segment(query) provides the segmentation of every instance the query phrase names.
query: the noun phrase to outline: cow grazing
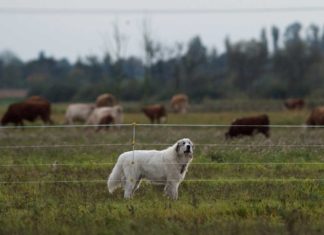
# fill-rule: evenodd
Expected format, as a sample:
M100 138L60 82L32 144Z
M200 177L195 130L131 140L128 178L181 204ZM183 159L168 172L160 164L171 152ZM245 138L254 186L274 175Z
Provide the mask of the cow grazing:
M117 104L117 100L116 99L112 94L106 93L105 94L99 95L96 100L96 107L112 107L116 105Z
M82 122L82 123L86 122L89 117L95 108L95 105L93 104L87 104L79 103L77 104L70 104L67 108L65 115L65 123L68 124L72 125L73 124L76 122Z
M179 113L186 113L189 106L189 100L187 95L183 94L178 94L173 96L170 103L171 103L171 107L174 112Z
M230 138L247 135L248 136L252 136L257 133L261 133L265 135L268 138L270 136L269 131L269 117L266 115L261 115L257 116L247 117L237 119L232 122L230 127L228 131L225 135L226 138Z
M155 121L158 123L167 121L166 120L167 114L166 110L164 106L159 104L153 104L155 105L150 105L143 108L142 109L142 110L146 116L150 119L151 123L154 123Z
M298 110L303 109L303 108L305 104L304 100L299 98L292 98L285 100L284 105L288 110Z
M107 114L103 116L99 119L99 123L98 123L99 125L96 130L97 131L104 129L109 129L109 128L109 124L113 124L114 123L114 119L111 114ZM99 126L101 125L108 125L108 126Z
M324 125L324 106L320 106L313 109L311 113L306 122L307 125L310 126L320 125Z
M44 98L40 96L32 96L28 97L25 101L26 102L40 102L49 103L49 101Z
M122 124L123 122L123 108L119 105L115 105L117 106L109 107L105 107L95 108L94 110L89 117L86 123L86 124L91 125L100 125L100 122L102 122L102 120L107 120L108 116L111 116L113 119L113 123L116 124ZM96 127L96 130L100 129L100 127Z
M17 126L19 125L22 126L24 125L23 120L31 121L32 122L39 118L45 123L52 124L53 122L50 117L51 111L50 103L49 102L37 101L24 101L26 102L15 103L10 105L2 118L1 123L2 125L6 125L10 123L12 123Z

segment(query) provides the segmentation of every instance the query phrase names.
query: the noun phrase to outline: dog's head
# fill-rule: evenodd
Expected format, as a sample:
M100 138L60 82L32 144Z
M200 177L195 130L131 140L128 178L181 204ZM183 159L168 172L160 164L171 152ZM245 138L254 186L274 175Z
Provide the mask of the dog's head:
M192 141L188 138L185 138L178 140L176 144L176 151L179 155L183 155L187 156L192 157L193 153L194 146Z

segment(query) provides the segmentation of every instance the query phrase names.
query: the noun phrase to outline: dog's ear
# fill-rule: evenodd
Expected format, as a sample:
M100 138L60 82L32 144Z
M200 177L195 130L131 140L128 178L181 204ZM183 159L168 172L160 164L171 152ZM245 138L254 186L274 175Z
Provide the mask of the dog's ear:
M179 141L176 146L176 151L178 154L180 147Z

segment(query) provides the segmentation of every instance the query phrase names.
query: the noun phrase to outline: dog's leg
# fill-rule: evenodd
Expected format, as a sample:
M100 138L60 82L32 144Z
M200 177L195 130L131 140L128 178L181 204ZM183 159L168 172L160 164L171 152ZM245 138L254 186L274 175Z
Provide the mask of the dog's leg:
M176 182L168 182L165 187L166 192L167 196L169 196L171 199L176 200L178 199L178 190L179 184Z
M139 177L140 178L136 181L132 194L134 194L136 190L140 187L141 179L143 178Z
M126 199L130 199L132 197L134 190L134 189L136 185L135 184L137 183L133 182L131 181L133 180L127 180L124 187L124 198Z

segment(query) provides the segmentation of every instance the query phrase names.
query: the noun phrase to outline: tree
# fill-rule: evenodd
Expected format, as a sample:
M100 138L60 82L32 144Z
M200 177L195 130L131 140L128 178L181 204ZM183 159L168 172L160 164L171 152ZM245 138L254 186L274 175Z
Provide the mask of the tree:
M263 42L259 42L255 40L248 41L240 41L234 44L230 44L228 40L227 43L228 52L227 50L229 75L231 73L234 78L234 85L238 87L241 91L246 91L255 80L260 76L263 71L267 61L267 49Z
M274 53L278 52L279 47L278 44L280 34L279 33L279 29L275 26L273 26L271 32L272 32L273 46Z

